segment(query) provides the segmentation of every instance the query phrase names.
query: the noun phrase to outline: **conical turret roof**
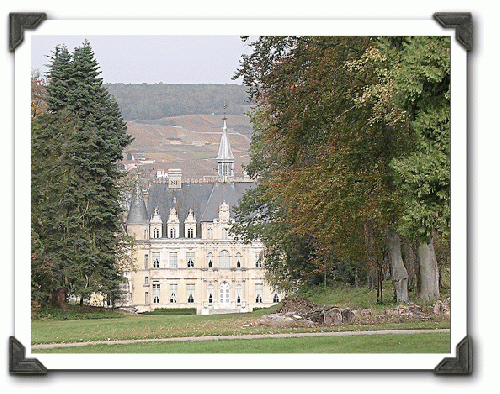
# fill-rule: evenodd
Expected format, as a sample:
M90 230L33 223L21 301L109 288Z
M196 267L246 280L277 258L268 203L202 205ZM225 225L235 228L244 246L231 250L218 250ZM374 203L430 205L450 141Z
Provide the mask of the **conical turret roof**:
M224 118L223 128L223 132L220 144L219 149L217 160L234 160L234 159L228 138L227 134L227 130L226 119Z
M132 196L131 204L127 220L127 224L147 224L149 223L148 219L148 215L145 203L142 197L141 191L137 187Z

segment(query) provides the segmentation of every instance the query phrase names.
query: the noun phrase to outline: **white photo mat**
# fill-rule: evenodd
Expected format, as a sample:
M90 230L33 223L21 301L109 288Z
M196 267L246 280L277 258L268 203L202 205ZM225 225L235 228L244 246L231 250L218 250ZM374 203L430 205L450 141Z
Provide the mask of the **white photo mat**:
M121 370L212 370L216 366L225 365L232 370L374 370L432 370L446 357L457 357L456 346L467 334L467 51L455 40L455 29L444 29L430 16L428 20L171 20L126 21L110 20L46 20L35 30L25 30L23 43L15 49L15 336L26 348L26 358L35 357L49 370ZM316 35L349 36L451 36L451 134L452 138L451 191L452 196L451 279L452 306L451 321L451 347L449 353L429 354L265 354L199 354L195 355L179 354L31 354L30 275L30 249L28 245L30 238L30 166L27 158L31 156L30 147L30 86L32 37L45 35L70 36L104 36L131 35L131 31L135 35L169 36L174 35Z

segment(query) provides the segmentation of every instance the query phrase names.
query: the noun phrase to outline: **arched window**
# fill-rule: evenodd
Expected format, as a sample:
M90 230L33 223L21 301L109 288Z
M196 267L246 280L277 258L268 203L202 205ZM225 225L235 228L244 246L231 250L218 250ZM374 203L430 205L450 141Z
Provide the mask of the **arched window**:
M194 252L188 252L186 253L187 267L189 268L193 268L194 266L194 262L195 258L194 256Z
M159 261L160 263L160 252L152 252L153 268L159 268L160 266Z
M279 297L280 296L276 293L275 292L273 299L273 303L278 303L280 302Z
M170 231L169 237L171 238L175 238L176 237L176 233L175 228L171 228Z
M236 287L236 300L237 304L241 304L242 300L242 288L241 284L238 284Z
M160 284L158 283L153 283L153 303L155 304L159 304L160 302Z
M159 238L159 230L158 228L154 228L153 233L153 238Z
M236 255L236 267L239 268L241 267L242 261L242 257L240 253L238 252Z
M194 303L195 299L195 285L193 284L187 284L186 288L187 296L187 302L190 303Z
M209 285L207 289L208 301L209 304L212 304L213 302L213 293L214 289L213 285Z
M208 253L207 258L207 265L209 268L213 267L213 255L212 253Z
M228 268L230 267L230 263L229 252L226 250L224 250L220 252L219 259L219 267L222 268Z
M256 284L255 287L255 302L258 303L262 303L263 285L261 284Z
M177 303L177 299L178 285L176 284L170 284L170 303Z
M260 252L256 252L255 255L255 267L260 268L262 267L262 263L260 257Z

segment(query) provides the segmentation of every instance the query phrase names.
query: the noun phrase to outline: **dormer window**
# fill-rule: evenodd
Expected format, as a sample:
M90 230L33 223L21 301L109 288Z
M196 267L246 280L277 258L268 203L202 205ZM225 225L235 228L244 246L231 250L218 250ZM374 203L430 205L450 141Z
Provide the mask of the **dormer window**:
M149 227L150 230L149 233L151 237L156 239L162 237L162 222L158 207L156 207L153 215L150 220Z
M167 233L169 238L178 238L179 236L179 224L180 224L177 213L175 208L171 208L170 210L169 217L167 223Z
M260 257L260 253L258 252L256 253L255 254L255 267L260 268L262 267L262 263Z
M190 209L186 218L184 222L185 228L185 232L184 236L187 238L196 238L196 219L194 213L192 209Z

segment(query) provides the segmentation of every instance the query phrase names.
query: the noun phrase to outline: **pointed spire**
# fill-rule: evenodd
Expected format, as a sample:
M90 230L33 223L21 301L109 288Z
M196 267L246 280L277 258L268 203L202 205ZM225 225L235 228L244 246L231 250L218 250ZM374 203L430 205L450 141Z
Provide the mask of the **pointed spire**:
M227 119L224 111L223 123L222 134L217 160L218 166L218 178L219 182L227 182L228 177L234 177L234 158L229 142L227 134L227 126L226 121Z
M226 120L224 120L223 129L222 128L223 131L219 148L217 160L233 160L234 162L234 157L231 149L227 134L227 127Z
M223 127L222 129L223 131L221 140L217 159L220 160L234 160L234 159L229 142L227 134L227 125L226 120L227 120L225 111L226 107L226 104L224 104L223 119L222 117L223 123Z

